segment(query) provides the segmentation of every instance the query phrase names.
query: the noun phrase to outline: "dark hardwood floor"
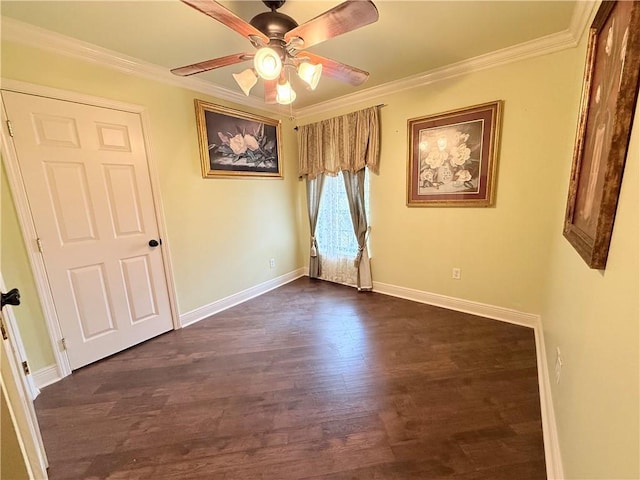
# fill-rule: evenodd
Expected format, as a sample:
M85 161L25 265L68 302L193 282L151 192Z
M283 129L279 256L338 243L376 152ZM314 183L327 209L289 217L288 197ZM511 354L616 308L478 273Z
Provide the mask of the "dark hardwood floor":
M50 479L348 479L546 479L533 330L374 293L362 294L351 288L303 278L179 331L172 332L87 367L44 389L35 403L50 464Z

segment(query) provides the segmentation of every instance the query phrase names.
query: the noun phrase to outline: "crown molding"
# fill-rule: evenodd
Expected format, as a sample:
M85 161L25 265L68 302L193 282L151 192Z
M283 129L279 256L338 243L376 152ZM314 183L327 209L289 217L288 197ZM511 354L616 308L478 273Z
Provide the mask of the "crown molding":
M568 29L560 32L475 57L399 80L366 89L325 102L297 110L295 116L299 119L333 111L337 108L379 100L385 96L407 90L483 70L556 52L577 46L596 8L600 2L577 0Z
M569 30L578 44L583 35L585 30L589 24L601 2L599 1L584 1L578 0L576 3L568 30Z
M564 31L521 44L496 51L402 79L366 89L335 99L298 110L296 118L300 119L328 112L349 105L379 100L384 97L392 94L468 74L555 52L576 46L573 36L568 31Z
M491 68L552 53L577 46L592 15L599 2L577 0L569 28L563 31L449 65L366 89L314 105L293 110L293 115L298 119L329 112L350 105L366 103L388 95ZM247 97L239 93L193 77L181 77L171 74L166 68L147 62L85 42L13 19L5 17L2 20L2 39L75 58L145 78L184 88L249 107L257 108L279 114L284 114L279 107L265 104L262 99L254 96Z
M10 18L2 17L2 39L62 55L75 58L105 67L111 68L125 73L192 90L221 99L251 107L266 109L264 101L254 96L247 97L239 93L193 77L180 77L173 74L165 67L160 66L79 40Z

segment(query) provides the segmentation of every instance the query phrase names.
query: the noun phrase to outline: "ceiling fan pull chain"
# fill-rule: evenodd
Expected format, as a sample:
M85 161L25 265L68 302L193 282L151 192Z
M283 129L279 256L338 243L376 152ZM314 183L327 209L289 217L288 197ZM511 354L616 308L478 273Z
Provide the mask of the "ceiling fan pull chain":
M294 119L292 106L293 102L289 102L289 117L292 122ZM290 69L287 69L287 79L289 83L290 86L291 84L291 76Z

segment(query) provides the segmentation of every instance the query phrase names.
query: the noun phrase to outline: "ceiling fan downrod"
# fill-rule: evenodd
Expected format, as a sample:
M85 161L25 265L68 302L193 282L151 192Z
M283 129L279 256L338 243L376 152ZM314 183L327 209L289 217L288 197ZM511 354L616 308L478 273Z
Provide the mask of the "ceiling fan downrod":
M250 24L268 37L270 41L277 40L284 44L284 38L286 33L295 28L298 27L298 23L291 17L275 10L285 3L283 0L263 0L263 3L269 7L272 11L259 13L250 20Z
M285 4L286 0L262 0L265 5L271 10L274 11L280 8Z

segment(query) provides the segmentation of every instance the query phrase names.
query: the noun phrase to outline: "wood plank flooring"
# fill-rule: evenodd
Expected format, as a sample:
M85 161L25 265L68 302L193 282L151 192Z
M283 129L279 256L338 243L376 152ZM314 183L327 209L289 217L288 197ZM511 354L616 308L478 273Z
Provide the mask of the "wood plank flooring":
M359 293L354 289L305 277L180 331L171 332L87 367L46 388L35 402L50 464L50 479L219 479L223 480L364 479L406 480L413 479L546 479L533 330L373 293Z

